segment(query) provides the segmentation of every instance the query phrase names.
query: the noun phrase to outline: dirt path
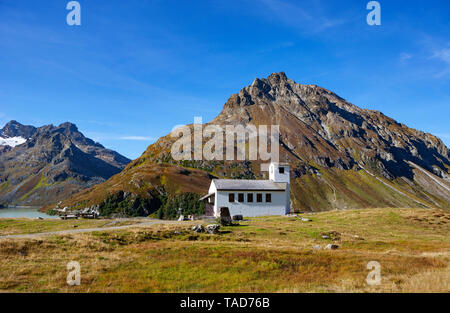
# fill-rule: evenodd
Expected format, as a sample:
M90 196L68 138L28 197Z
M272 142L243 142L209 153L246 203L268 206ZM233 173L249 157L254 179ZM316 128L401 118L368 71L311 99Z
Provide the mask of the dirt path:
M182 223L175 221L155 220L151 220L153 221L144 222L128 225L123 226L101 227L96 228L76 229L49 232L35 233L29 234L7 235L0 236L0 239L15 239L38 238L43 236L60 235L74 234L88 232L101 231L118 230L130 228L135 227L140 227L153 225L160 224L171 224Z

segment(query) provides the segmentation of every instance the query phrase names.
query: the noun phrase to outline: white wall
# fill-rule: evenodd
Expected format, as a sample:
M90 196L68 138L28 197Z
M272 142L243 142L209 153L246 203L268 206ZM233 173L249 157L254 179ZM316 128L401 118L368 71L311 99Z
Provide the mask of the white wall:
M275 182L290 183L290 169L288 165L280 165L277 163L271 163L269 167L269 179ZM284 172L283 174L279 173L279 167L283 167L284 168Z
M221 207L228 207L230 211L230 216L238 215L242 215L245 217L274 215L286 215L286 191L255 192L243 191L216 191L216 200L214 208L216 216L218 216L218 209ZM256 193L263 193L263 202L260 203L256 202ZM235 202L230 204L228 194L233 192L235 195ZM270 192L272 200L270 203L265 202L265 194ZM253 202L249 203L247 201L247 193L253 193ZM238 193L244 193L244 202L238 202Z
M287 190L285 198L286 208L286 214L290 213L290 169L289 165L285 164L281 164L272 162L269 167L269 179L275 182L278 182L287 183L287 187L286 188ZM279 170L280 166L284 168L284 173L280 173Z

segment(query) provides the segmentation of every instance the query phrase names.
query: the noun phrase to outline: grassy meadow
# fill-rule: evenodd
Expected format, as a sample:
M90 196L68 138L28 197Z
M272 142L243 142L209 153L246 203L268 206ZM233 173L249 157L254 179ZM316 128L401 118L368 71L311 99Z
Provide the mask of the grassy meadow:
M100 220L90 219L70 220L48 219L41 220L22 218L0 218L0 236L13 235L30 234L59 231L74 229L79 229L98 228L116 226L123 226L138 223L138 220L129 219L110 221L112 220Z
M219 235L193 233L190 228L201 221L154 225L118 230L109 230L67 235L38 237L31 239L0 239L0 291L5 292L450 292L450 213L436 210L416 209L364 209L358 210L335 211L300 215L312 221L305 222L294 216L253 218L240 222L238 226L222 227ZM35 232L39 229L47 231L73 228L73 223L87 223L85 227L106 221L52 221L29 221L29 225L23 221L0 219L0 234ZM72 260L81 263L81 286L67 286L66 279L68 272L65 265ZM366 268L368 261L378 261L381 266L381 285L369 286L365 280L370 271ZM316 249L331 243L339 245L337 250Z

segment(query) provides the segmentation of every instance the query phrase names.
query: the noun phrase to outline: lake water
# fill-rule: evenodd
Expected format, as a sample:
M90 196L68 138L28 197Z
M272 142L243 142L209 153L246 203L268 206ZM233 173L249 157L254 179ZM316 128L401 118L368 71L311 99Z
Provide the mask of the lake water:
M28 218L35 219L40 217L46 219L55 219L59 217L57 216L51 216L39 211L38 212L38 208L22 207L18 207L14 208L1 208L0 211L0 218Z

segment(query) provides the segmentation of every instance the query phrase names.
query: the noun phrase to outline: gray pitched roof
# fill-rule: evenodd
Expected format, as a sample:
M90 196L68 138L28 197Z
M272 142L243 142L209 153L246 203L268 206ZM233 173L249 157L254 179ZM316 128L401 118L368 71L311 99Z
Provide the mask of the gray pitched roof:
M225 179L212 179L218 191L219 190L258 190L285 191L287 183L277 183L270 180L247 180Z

